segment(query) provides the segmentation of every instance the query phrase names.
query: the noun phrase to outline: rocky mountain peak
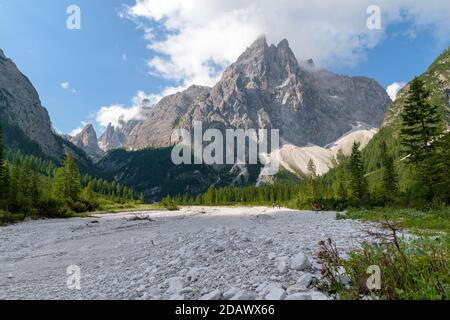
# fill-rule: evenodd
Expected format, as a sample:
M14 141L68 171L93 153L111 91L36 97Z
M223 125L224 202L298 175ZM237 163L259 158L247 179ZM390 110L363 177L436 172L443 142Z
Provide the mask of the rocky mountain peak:
M76 146L80 148L85 151L87 155L95 161L100 160L104 153L99 147L99 145L96 132L92 124L87 124L80 133L70 138L70 141Z
M255 129L263 128L280 130L282 140L300 147L312 143L319 146L324 146L334 141L350 130L359 122L364 122L373 127L378 127L381 123L390 101L385 89L376 82L370 79L358 77L353 78L339 75L313 67L313 61L299 63L287 40L283 40L277 45L268 45L265 37L260 37L240 55L238 59L225 70L219 82L211 89L202 87L202 90L193 90L192 87L183 92L164 98L156 105L148 118L133 132L133 136L128 140L127 147L134 150L149 147L169 147L171 133L176 128L192 128L194 121L202 121L205 129L211 127L222 129L250 128Z

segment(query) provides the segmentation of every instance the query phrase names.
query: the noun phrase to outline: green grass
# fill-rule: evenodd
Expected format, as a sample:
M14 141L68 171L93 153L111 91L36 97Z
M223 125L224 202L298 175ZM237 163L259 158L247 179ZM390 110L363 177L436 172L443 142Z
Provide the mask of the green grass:
M98 209L94 211L90 212L84 212L78 213L68 212L58 217L59 218L86 217L91 216L95 214L106 214L128 212L140 212L156 210L164 210L164 207L158 204L142 204L136 201L130 201L122 203L117 203L111 200L105 200L103 198ZM0 210L0 226L3 226L23 222L25 215L22 213L8 213ZM26 214L26 219L36 220L41 219L45 219L49 217L47 217L35 214Z
M424 211L416 209L402 208L385 208L362 210L351 210L345 215L339 215L337 219L352 219L366 221L382 222L389 221L399 225L399 227L408 229L417 232L429 231L433 232L440 231L448 233L450 230L450 207L443 207L441 208Z
M369 296L375 299L390 300L446 300L450 298L450 266L449 251L450 241L448 236L442 237L421 237L408 241L398 239L397 245L393 243L388 243L377 245L365 245L358 250L353 251L348 259L342 259L336 254L333 245L329 243L322 244L321 256L325 262L324 275L325 280L321 282L322 289L334 294L338 294L341 299L348 300L358 300ZM367 270L369 266L379 266L381 274L381 280L379 289L368 290L367 285L368 275ZM350 285L345 285L342 280L344 275L350 281ZM344 272L338 273L343 268Z
M365 210L351 210L346 214L338 215L338 219L351 219L384 223L389 239L385 239L379 244L366 244L350 253L349 258L345 259L337 258L338 254L329 254L334 252L333 245L324 241L321 257L325 264L325 280L321 284L322 288L332 293L337 293L343 299L359 299L364 296L371 296L378 299L399 300L448 300L450 296L450 239L449 235L450 225L450 207L442 207L437 209L423 210L404 208L384 208ZM368 276L365 270L372 265L380 266L382 285L380 290L368 291L365 282ZM344 267L347 275L351 278L351 284L346 287L337 279L333 275L338 267ZM403 229L415 236L411 240L393 236L393 229ZM387 226L387 221L391 227Z

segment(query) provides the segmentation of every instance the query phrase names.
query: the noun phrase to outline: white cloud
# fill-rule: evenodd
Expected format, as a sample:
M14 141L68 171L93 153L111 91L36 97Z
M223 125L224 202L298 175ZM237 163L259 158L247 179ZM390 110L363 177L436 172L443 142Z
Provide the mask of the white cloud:
M387 87L387 90L386 90L392 101L395 101L398 93L406 84L407 83L401 82L395 82L393 83Z
M146 94L141 91L139 91L133 99L133 106L129 107L126 107L122 105L114 105L102 107L97 113L96 120L98 124L105 128L110 124L116 127L120 127L121 126L120 122L122 121L139 120L144 118L142 112L144 108L150 108L154 105L162 98L158 95L150 94Z
M152 72L174 81L182 89L192 84L211 85L215 83L225 67L234 61L245 48L261 34L265 34L269 42L274 43L287 38L298 58L304 60L312 58L320 65L325 67L331 64L351 66L364 59L366 50L374 47L386 36L385 31L390 23L407 20L411 21L416 29L430 26L441 41L450 41L450 1L430 0L426 1L404 0L379 0L375 3L381 8L382 18L382 30L368 30L366 8L373 4L373 0L350 0L346 1L324 0L320 1L310 0L154 0L136 0L136 4L128 9L128 13L133 19L148 20L158 25L166 34L155 36L155 31L141 26L149 45L157 53L148 63Z
M73 130L68 134L73 137L74 137L80 133L81 133L81 132L83 129L83 127L79 127Z
M86 126L90 122L82 121L80 126L76 128L69 133L70 136L74 137L80 133Z
M62 83L61 84L61 88L65 90L69 91L73 93L76 93L76 89L72 88L71 87L69 82L64 82Z

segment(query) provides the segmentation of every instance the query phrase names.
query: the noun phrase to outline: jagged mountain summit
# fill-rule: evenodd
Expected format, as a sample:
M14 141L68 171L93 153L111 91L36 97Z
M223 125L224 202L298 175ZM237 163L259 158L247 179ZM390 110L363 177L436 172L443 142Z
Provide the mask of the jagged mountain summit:
M225 71L221 79L213 88L194 86L182 92L162 99L154 108L145 121L134 129L128 138L126 145L129 149L136 150L148 147L166 147L171 145L170 137L175 128L192 128L194 121L203 121L204 129L211 128L225 129L250 128L279 129L284 143L302 147L311 143L320 146L324 146L335 141L359 123L365 123L371 127L379 127L391 101L385 90L374 80L363 77L349 77L334 74L316 67L313 61L299 62L290 48L287 40L281 41L277 46L273 45L269 46L263 37L256 41L230 66Z
M87 124L80 133L68 139L76 146L80 148L85 151L88 156L92 158L95 162L99 161L104 155L104 151L99 148L99 144L96 132L92 124Z

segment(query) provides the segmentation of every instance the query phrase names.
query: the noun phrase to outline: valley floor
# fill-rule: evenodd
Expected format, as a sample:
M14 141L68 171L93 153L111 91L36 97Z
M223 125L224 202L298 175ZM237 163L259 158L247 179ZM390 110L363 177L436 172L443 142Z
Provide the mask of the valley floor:
M308 286L312 276L320 276L321 267L316 256L320 241L331 237L344 252L369 239L365 231L374 228L374 224L348 220L336 220L336 213L318 213L294 211L286 209L276 210L265 208L210 208L191 207L177 212L155 211L144 213L126 213L60 220L32 221L0 228L0 299L225 299L327 299L325 295ZM67 267L77 265L81 271L81 290L70 290L67 285L68 278ZM297 254L304 254L311 261L309 265Z

